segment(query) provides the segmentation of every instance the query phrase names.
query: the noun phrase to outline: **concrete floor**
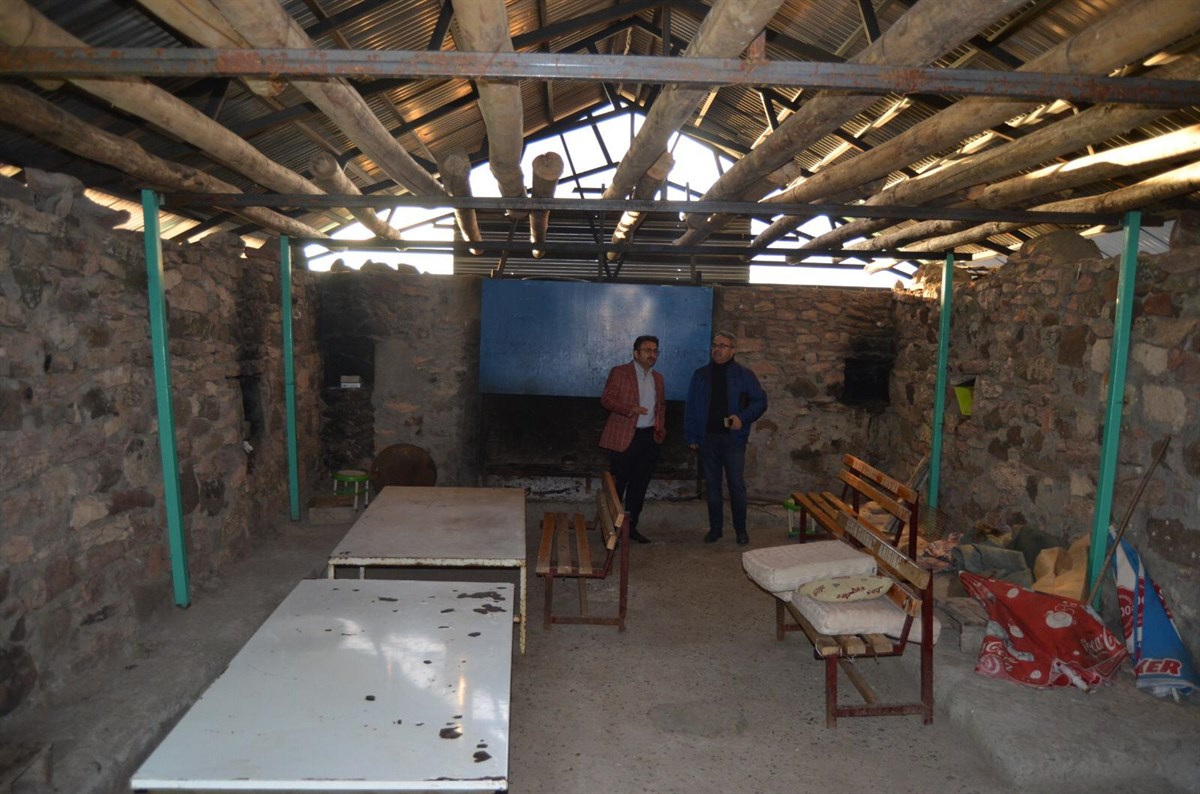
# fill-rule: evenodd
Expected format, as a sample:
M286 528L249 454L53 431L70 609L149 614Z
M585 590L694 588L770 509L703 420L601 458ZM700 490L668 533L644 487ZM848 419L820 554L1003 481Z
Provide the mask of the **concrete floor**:
M960 652L954 634L944 633L936 653L937 714L929 727L914 717L843 719L835 731L824 728L822 670L802 637L774 640L772 599L745 579L731 533L719 544L703 545L704 510L698 502L652 504L643 517L641 530L656 542L633 548L628 632L606 627L541 626L542 582L531 575L528 653L514 658L510 770L512 792L904 792L1089 792L1200 792L1200 707L1160 702L1137 692L1126 669L1115 685L1092 694L1026 689L974 675L974 656ZM145 638L129 655L77 682L53 708L0 723L0 742L53 742L52 782L40 785L32 775L13 789L24 794L106 794L127 791L127 778L300 578L323 575L323 560L349 527L342 525L313 526L282 523L279 536L194 594L194 605L146 626ZM915 665L905 660L882 660L867 671L882 693L916 691ZM762 508L752 511L752 547L787 542L784 516ZM589 589L593 611L615 597L615 583L603 582ZM534 555L543 503L528 504L529 546ZM566 608L575 588L556 588Z

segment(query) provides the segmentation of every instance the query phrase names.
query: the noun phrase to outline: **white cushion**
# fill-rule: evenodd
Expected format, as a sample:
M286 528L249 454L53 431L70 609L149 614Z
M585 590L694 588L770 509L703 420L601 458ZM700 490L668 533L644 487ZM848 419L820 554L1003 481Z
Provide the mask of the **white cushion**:
M875 559L871 555L852 548L842 541L830 540L805 543L795 543L746 551L742 556L742 563L747 576L760 586L783 600L787 600L798 586L808 582L833 577L876 573Z
M874 633L899 638L906 617L904 611L886 597L860 601L833 603L820 601L794 592L790 601L818 632L829 635ZM908 640L912 642L920 642L922 633L919 616L914 618ZM941 625L936 615L933 618L933 639L935 644L940 634Z

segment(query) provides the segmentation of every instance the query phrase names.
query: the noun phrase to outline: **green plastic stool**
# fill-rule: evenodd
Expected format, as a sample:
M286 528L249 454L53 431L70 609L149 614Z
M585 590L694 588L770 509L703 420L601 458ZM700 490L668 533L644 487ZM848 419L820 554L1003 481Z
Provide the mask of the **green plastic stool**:
M787 512L788 526L788 538L799 538L802 532L806 528L797 525L795 514L800 508L792 498L788 498L782 504ZM816 527L808 527L806 534L810 536L818 534Z
M788 528L788 538L798 538L800 535L800 530L795 527L795 512L799 509L795 502L792 498L788 498L782 504L787 512Z
M364 506L369 506L369 497L370 485L369 476L366 471L355 469L342 469L333 473L334 495L353 494L353 511L357 512L359 494L364 496Z

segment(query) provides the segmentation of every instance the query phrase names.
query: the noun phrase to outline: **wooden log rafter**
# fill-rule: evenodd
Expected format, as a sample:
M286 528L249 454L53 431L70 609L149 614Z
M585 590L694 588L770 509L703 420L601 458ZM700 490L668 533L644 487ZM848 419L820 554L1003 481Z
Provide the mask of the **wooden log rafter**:
M1033 110L1039 104L1019 100L985 99L976 97L963 100L894 137L870 151L797 182L768 200L774 202L807 202L824 200L825 196L869 182L894 171L897 163L909 163L959 144L966 138L1015 116ZM1179 35L1179 30L1192 30L1200 25L1200 4L1180 3L1175 0L1138 0L1112 12L1094 25L1065 40L1039 57L1028 62L1019 71L1083 74L1104 74L1171 44ZM785 215L770 226L761 238L769 242L806 219ZM769 177L778 185L791 178L786 166ZM1145 26L1138 22L1147 18L1163 19L1164 25Z
M865 111L877 101L876 97L823 92L814 95L753 150L716 181L705 194L705 200L760 199L779 187L779 183L766 179L784 164L792 162L796 152L806 149L856 115ZM850 59L851 63L874 65L922 65L933 60L984 28L1025 4L1019 0L925 0L903 16L873 43ZM682 245L698 244L727 222L727 218L710 218L692 212L687 217L689 230L676 241Z
M195 168L165 160L147 152L136 142L109 133L85 122L32 93L11 84L0 83L0 104L6 108L6 123L27 133L47 141L78 156L116 168L150 185L177 191L204 191L218 193L242 193L238 188ZM326 236L313 227L269 209L258 207L244 207L237 210L238 214L259 226L299 238Z
M635 187L638 181L666 150L668 139L683 126L691 115L709 94L709 89L687 89L669 86L658 96L603 194L604 199L626 198ZM683 57L737 57L763 30L782 4L782 0L717 0L709 11Z

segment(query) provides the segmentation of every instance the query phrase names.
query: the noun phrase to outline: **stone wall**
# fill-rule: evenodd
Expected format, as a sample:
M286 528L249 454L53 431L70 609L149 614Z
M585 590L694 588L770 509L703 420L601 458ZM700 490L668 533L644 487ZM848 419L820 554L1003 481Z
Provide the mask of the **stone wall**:
M995 272L973 281L956 273L953 304L950 360L951 382L975 376L973 415L965 418L948 395L941 477L941 507L958 528L970 528L976 522L1036 527L1065 540L1091 533L1106 405L1119 261L1100 257L1095 245L1067 232L1036 239ZM1194 653L1200 648L1200 374L1200 248L1178 248L1164 255L1140 257L1137 273L1131 340L1112 521L1120 522L1153 455L1153 445L1169 433L1173 437L1165 457L1143 495L1127 532L1174 609L1177 623ZM896 326L900 350L892 386L898 457L909 466L929 448L937 340L939 269L930 268L920 289L898 296Z
M438 467L440 485L476 485L480 479L478 363L481 287L477 277L436 277L369 266L361 271L318 275L321 344L328 360L341 360L344 368L364 378L364 393L326 390L326 456L332 465L368 464L358 445L336 441L337 428L371 423L375 453L390 443L412 443L429 451ZM748 454L747 477L752 499L780 502L795 488L817 486L835 475L842 453L850 452L871 457L888 425L879 421L887 408L887 373L895 353L891 325L892 295L878 290L750 286L715 288L714 326L739 334L739 359L756 371L769 395L770 411L755 425ZM846 360L876 365L883 383L875 398L845 393ZM557 461L579 450L546 450L546 462ZM339 373L329 372L326 386L332 387Z
M53 180L34 191L9 182L0 206L0 590L0 714L45 702L73 674L136 643L138 625L154 612L173 608L146 295L146 270L142 235L112 229L114 218L82 197L78 186ZM285 410L280 346L278 249L244 258L241 240L224 235L193 246L164 245L175 419L190 576L194 587L273 530L288 508ZM308 298L307 273L298 272L295 281L296 363L302 484L315 461L317 424L315 328Z
M875 461L887 454L889 424L880 420L888 412L887 376L896 353L892 325L893 297L883 290L778 286L732 286L717 288L714 303L714 330L727 330L738 336L737 360L754 370L768 395L769 409L753 427L748 448L746 478L751 500L782 502L793 490L826 487L836 475L843 455L849 453ZM847 361L851 367L851 386L864 365L876 367L876 395L847 393Z
M409 268L399 271L383 265L368 265L358 271L332 272L315 276L320 305L320 340L327 362L337 362L326 366L325 428L356 426L355 443L332 449L326 444L326 459L331 468L346 465L366 466L383 448L395 444L411 444L426 450L437 468L439 485L471 486L479 483L479 410L478 369L481 285L477 276L425 276ZM353 395L336 389L341 374L362 376L364 387ZM361 427L370 422L370 433Z

